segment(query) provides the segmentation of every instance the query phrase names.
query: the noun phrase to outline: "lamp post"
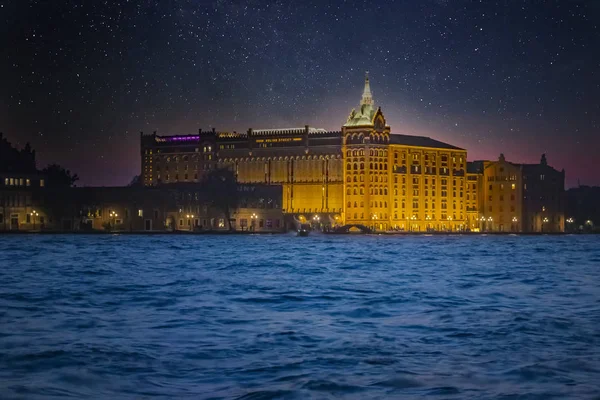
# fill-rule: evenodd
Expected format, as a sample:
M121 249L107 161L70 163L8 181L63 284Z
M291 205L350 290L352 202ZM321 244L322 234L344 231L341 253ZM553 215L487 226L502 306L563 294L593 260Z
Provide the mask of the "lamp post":
M544 228L546 223L548 223L548 221L549 221L547 217L544 217L542 221L542 232L544 232Z
M116 231L116 217L119 215L114 211L110 211L109 215L113 222L113 226L115 229Z
M567 229L568 231L572 231L572 225L574 221L574 219L572 218L568 218L566 221L568 225L567 226L568 228Z
M255 222L257 218L256 212L255 214L254 212L251 216L251 230L254 231L255 231Z
M410 219L411 219L411 231L413 231L414 230L415 222L417 218L416 215L412 215Z
M513 231L518 231L518 227L517 223L518 221L517 217L513 217L512 219L513 227Z
M452 228L452 217L450 216L448 216L447 219L449 222L449 227L450 231L454 230Z
M37 211L36 210L32 210L33 224L33 228L34 232L36 228L36 217L39 215Z
M430 215L426 215L426 218L425 218L427 222L427 230L428 232L431 228L429 220L430 221L431 221L431 217Z
M372 222L373 220L372 224L373 230L375 231L377 230L376 226L376 222L375 222L378 218L376 214L373 214L372 217Z
M313 220L315 225L316 225L317 229L319 227L320 217L321 216L316 215L314 217L313 215Z
M485 231L485 224L486 218L483 216L482 215L480 219L481 221L481 230L484 231Z
M491 227L492 228L493 217L492 219L491 215L489 218L488 216L489 227L488 225L488 230L492 231Z

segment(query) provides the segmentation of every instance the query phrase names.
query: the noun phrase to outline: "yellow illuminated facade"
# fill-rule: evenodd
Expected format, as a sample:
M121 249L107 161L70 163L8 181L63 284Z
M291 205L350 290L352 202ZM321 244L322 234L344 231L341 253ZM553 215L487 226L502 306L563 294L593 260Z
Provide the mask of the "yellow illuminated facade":
M155 135L142 136L142 177L145 185L181 182L198 182L206 171L220 167L234 169L239 183L281 185L283 189L282 208L285 213L294 215L300 221L319 220L321 224L338 225L350 224L367 226L377 230L430 231L459 231L467 229L466 172L466 150L425 137L392 134L381 109L375 107L367 75L359 110L353 110L341 131L327 131L306 126L304 128L249 130L243 133L233 132L199 131L198 135L160 137Z
M364 225L376 230L427 231L458 231L466 229L466 204L465 199L466 177L466 150L425 137L391 134L381 108L375 108L367 76L359 110L353 110L342 130L344 145L342 151L345 157L344 178L344 218L346 224Z

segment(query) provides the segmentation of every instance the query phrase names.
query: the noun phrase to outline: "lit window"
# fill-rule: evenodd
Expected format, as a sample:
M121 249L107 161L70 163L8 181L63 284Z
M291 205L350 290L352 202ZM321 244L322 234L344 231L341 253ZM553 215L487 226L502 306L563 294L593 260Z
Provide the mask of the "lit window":
M5 185L8 186L9 184L9 178L5 178Z
M26 179L26 186L30 186L31 182L30 183L30 179Z
M516 185L514 183L511 185L511 189L514 190L516 189Z
M40 187L44 187L45 185L45 181L44 179L40 179Z
M139 217L143 217L143 210L141 209L138 210L138 215Z

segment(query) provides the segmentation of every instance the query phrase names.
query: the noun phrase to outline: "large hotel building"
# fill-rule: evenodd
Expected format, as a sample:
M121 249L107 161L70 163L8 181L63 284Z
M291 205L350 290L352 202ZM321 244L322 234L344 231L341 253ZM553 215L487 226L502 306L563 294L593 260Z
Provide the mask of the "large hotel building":
M517 231L564 231L561 193L564 189L564 173L547 166L545 159L537 166L507 163L503 156L497 161L467 162L467 150L426 137L393 134L380 107L375 106L367 75L359 108L352 111L340 131L328 131L311 127L284 129L250 129L246 132L223 132L199 130L198 134L178 136L141 135L141 177L145 186L199 182L208 170L225 167L232 168L240 183L278 185L282 187L282 209L285 214L302 222L316 219L331 226L360 225L380 230L427 231ZM552 198L536 193L535 198L527 200L527 185L545 193L544 177L556 193Z

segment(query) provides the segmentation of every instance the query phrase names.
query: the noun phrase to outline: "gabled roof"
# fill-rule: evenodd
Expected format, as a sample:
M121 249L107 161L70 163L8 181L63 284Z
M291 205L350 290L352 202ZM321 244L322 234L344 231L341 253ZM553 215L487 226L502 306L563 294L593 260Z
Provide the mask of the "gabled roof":
M417 136L398 134L390 134L390 144L394 144L412 146L418 147L439 148L445 149L466 150L428 137L421 136Z

